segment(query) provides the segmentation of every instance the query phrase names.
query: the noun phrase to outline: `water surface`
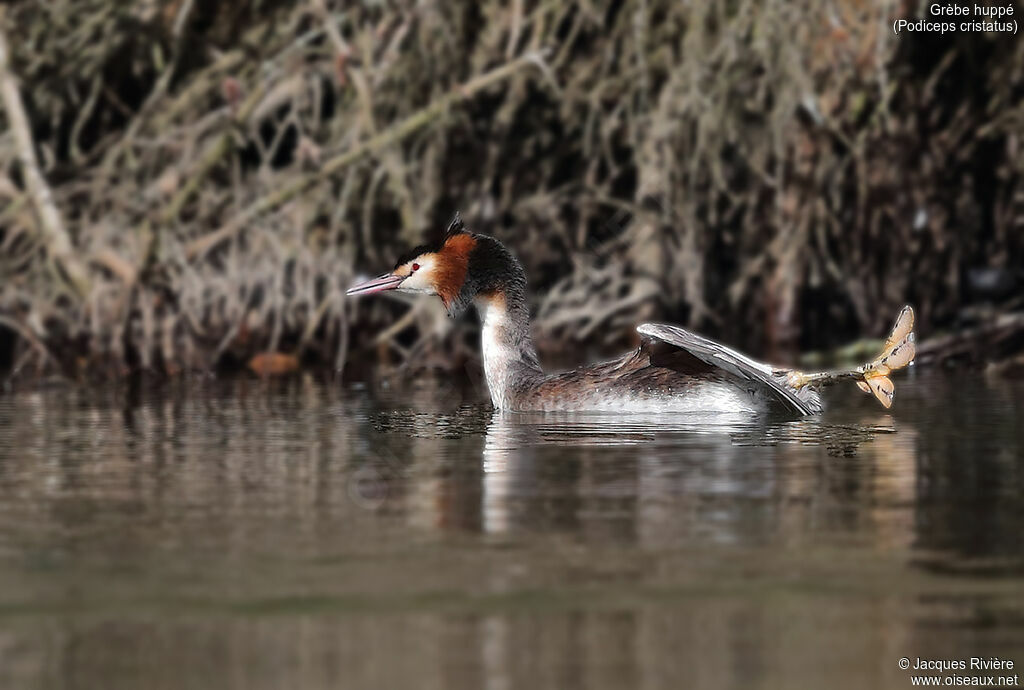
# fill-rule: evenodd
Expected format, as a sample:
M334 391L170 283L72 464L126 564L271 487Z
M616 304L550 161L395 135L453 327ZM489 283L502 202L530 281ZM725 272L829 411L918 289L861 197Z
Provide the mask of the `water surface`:
M1024 382L920 372L897 381L896 405L889 413L851 386L829 391L830 410L820 418L764 421L648 415L494 415L478 395L447 387L372 394L304 379L266 384L253 380L191 382L144 390L55 387L0 396L0 688L319 688L706 687L711 688L910 687L899 657L1002 656L1024 666Z

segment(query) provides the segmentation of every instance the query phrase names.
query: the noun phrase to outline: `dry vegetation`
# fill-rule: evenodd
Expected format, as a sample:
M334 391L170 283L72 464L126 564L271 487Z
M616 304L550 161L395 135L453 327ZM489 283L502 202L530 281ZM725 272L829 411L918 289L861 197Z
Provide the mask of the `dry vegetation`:
M258 361L287 369L296 359L339 368L406 308L385 299L354 305L342 296L356 266L368 273L389 265L397 250L439 230L453 210L516 248L535 286L538 333L545 347L620 345L631 324L655 316L679 321L758 351L831 346L865 333L879 335L904 301L917 305L922 332L956 325L986 303L1003 312L1024 307L1013 295L1024 260L1024 109L1024 43L1012 36L893 36L889 18L920 8L885 2L589 2L380 3L158 0L59 0L9 5L0 20L9 53L0 153L0 362L20 373L58 367L69 373L202 370L247 362L257 353L282 353ZM457 361L465 348L463 335L423 306L389 330L378 353L432 363ZM21 101L27 124L19 129L12 98Z

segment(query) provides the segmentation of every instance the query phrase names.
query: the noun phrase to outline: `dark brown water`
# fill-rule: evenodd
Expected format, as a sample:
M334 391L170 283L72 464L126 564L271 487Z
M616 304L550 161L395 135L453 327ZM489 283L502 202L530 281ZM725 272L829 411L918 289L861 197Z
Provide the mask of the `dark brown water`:
M911 687L898 658L998 656L1024 666L1024 382L937 374L900 378L891 414L850 386L830 392L831 409L819 419L748 424L740 420L618 415L502 417L451 389L371 395L300 380L267 386L250 380L132 393L58 388L0 396L0 688L445 688L582 687L830 688Z

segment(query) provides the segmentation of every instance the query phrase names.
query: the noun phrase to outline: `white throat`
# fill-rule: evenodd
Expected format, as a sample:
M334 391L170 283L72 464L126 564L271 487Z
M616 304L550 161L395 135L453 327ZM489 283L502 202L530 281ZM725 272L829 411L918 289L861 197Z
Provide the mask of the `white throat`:
M516 409L521 395L543 375L531 338L528 311L523 305L507 303L505 294L498 293L492 296L476 298L476 305L482 321L482 354L485 375L492 402L498 410Z
M493 405L498 409L507 409L512 406L510 385L511 363L518 359L518 354L509 339L511 325L503 299L477 299L476 304L482 320L481 336L483 365L488 388Z

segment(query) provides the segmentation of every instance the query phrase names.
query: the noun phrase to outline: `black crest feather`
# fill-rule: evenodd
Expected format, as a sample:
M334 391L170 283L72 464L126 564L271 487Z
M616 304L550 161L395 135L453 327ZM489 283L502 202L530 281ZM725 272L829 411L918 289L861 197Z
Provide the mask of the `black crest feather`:
M418 246L402 254L398 259L395 265L396 268L427 252L435 252L439 251L446 241L453 236L461 233L466 232L464 224L460 214L456 212L447 227L444 234L439 241Z
M454 235L461 233L465 230L463 221L459 212L457 210L448 225L444 235L445 239L449 238Z

